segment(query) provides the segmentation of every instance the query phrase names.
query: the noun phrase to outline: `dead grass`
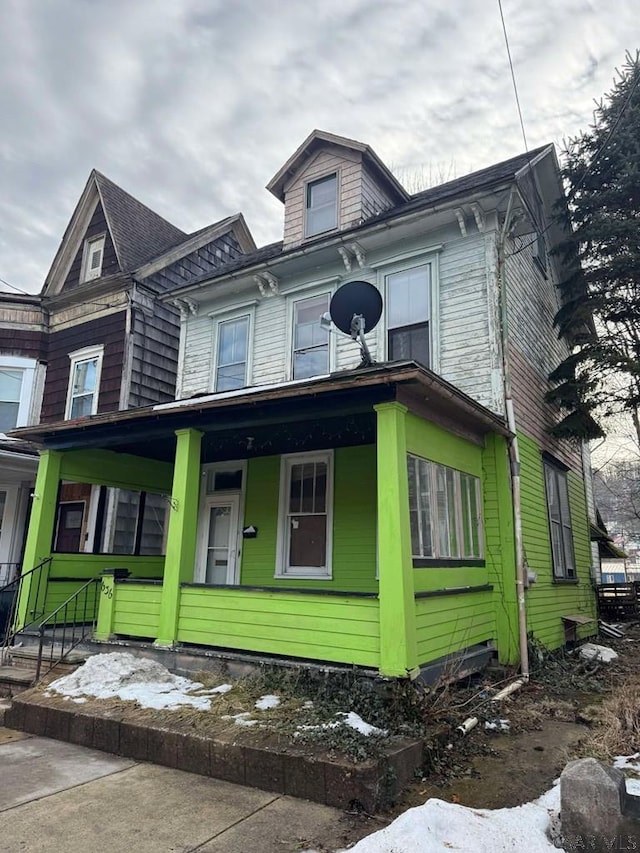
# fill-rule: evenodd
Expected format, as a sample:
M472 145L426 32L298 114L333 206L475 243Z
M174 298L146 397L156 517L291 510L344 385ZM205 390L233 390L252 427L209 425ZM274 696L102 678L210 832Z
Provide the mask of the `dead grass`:
M614 690L611 696L598 705L592 705L584 709L583 716L587 713L594 728L592 733L584 742L584 753L605 760L610 760L617 755L628 755L640 749L640 679L627 679Z

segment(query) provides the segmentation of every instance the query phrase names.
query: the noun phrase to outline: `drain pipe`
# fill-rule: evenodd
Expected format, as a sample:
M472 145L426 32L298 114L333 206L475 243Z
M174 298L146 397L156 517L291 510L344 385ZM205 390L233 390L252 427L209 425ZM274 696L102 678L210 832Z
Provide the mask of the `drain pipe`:
M505 256L505 243L510 221L516 188L512 186L510 194L504 223L499 236L498 245L497 275L500 306L500 327L505 407L508 427L512 436L508 441L512 488L515 545L516 579L521 675L525 682L529 680L529 661L527 639L527 621L526 616L524 550L522 528L520 459L511 386L508 346L508 327Z

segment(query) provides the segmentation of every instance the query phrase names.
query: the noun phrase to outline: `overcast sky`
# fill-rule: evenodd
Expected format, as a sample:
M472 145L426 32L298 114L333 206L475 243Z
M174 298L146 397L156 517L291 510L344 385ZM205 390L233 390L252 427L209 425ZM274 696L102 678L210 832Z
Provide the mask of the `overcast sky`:
M439 176L455 177L521 152L524 148L512 89L497 0L17 0L0 0L0 277L25 290L38 292L90 171L93 166L186 232L195 230L241 209L259 246L281 238L282 207L263 187L314 126L366 142L404 179L417 175L433 184ZM636 0L502 0L530 147L562 140L590 124L594 100L610 88L616 65L623 63L625 49L640 47L640 16Z

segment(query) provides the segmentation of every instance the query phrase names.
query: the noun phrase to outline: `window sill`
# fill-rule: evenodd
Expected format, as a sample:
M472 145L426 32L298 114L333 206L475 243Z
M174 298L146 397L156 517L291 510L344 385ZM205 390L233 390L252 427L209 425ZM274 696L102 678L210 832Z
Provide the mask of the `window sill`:
M484 559L471 558L461 559L419 558L413 558L412 562L413 568L419 569L424 568L486 568L486 563Z
M299 574L287 573L285 574L274 574L274 580L332 580L332 574Z
M553 583L560 585L575 585L579 584L579 578L565 578L553 577Z

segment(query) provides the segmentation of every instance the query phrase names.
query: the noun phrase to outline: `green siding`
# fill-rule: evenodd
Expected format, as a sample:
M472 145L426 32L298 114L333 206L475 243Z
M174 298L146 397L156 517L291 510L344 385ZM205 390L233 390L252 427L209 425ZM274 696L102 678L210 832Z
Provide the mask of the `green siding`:
M170 494L172 486L173 472L173 464L106 450L76 450L65 452L62 456L60 479L74 482L99 484L123 488L153 491Z
M442 428L408 412L406 416L406 434L407 452L444 465L481 477L482 473L482 448L466 439L453 435Z
M258 529L257 538L244 540L241 569L241 584L248 586L278 586L311 589L334 589L340 591L376 592L376 450L374 445L336 449L334 456L333 567L331 580L275 578L279 492L280 484L280 456L251 459L248 465L244 520L245 525L254 524Z
M505 439L493 434L486 436L486 446L483 452L483 505L485 541L485 554L488 582L493 585L493 592L496 627L496 639L500 661L505 663L518 661L518 628L516 594L515 549L513 522L513 507L510 483L508 451Z
M379 667L379 609L377 599L270 592L236 589L182 588L181 593L178 630L178 641L220 647L371 667Z
M416 599L416 624L418 655L419 663L424 664L466 648L474 644L490 641L494 638L494 618L492 594L488 592Z
M99 576L104 569L117 568L125 568L129 570L132 578L151 579L161 579L163 575L164 557L158 556L97 555L85 553L71 554L53 554L49 575L50 579L65 578L88 579Z
M162 587L158 585L115 583L114 591L112 633L147 638L155 639L158 631Z
M47 587L44 613L44 617L50 614L69 599L76 591L86 583L84 579L77 581L70 580L56 581L50 578ZM89 619L92 615L97 593L99 586L98 582L92 587L88 588L86 594L86 612ZM78 599L78 605L71 604L68 609L68 617L71 621L75 607L78 606L78 622L85 613L85 593L83 592ZM59 618L61 622L64 616L61 611Z
M526 562L530 570L536 573L538 579L529 588L526 594L528 631L547 648L555 648L564 644L564 631L561 616L576 615L595 616L595 599L590 578L590 543L583 480L573 472L568 473L568 484L578 583L554 582L553 574L542 455L534 440L519 434L519 445L521 462L522 510L523 538ZM587 636L595 631L597 626L595 622L580 629L580 636Z

